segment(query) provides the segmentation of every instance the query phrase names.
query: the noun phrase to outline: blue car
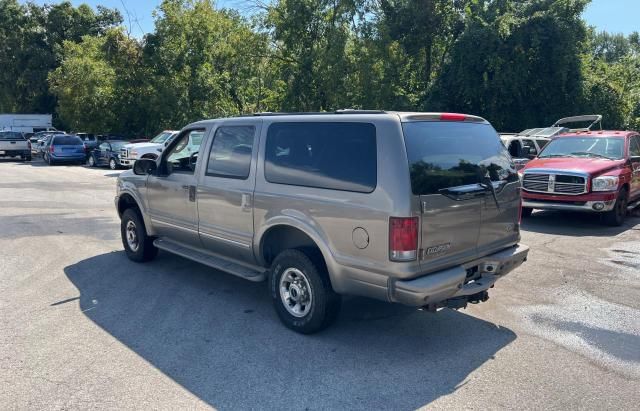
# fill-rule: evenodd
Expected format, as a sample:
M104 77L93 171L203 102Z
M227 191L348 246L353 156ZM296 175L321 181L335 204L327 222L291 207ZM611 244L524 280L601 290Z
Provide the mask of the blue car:
M82 140L78 137L74 135L54 135L48 140L44 149L43 150L43 159L50 165L63 162L83 164L86 158L86 148Z
M122 140L109 140L103 142L95 149L90 153L86 163L91 167L108 166L112 170L116 170L121 166L119 154L122 147L130 142Z

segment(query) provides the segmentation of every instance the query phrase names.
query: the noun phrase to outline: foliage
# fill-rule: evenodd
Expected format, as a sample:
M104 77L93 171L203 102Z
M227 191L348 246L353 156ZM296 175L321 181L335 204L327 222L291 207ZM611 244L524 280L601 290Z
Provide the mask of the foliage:
M68 2L45 7L13 0L0 0L0 111L31 112L55 112L57 125L78 130L148 136L163 128L179 128L195 120L262 111L327 111L348 107L370 109L439 111L458 111L481 115L503 131L519 131L525 128L545 126L565 115L600 113L605 116L605 126L613 128L640 128L640 35L597 33L580 18L589 0L293 0L253 1L260 12L250 18L232 10L217 9L213 0L164 0L156 10L154 31L141 38L132 38L121 25L123 20L117 11L99 7L95 11L86 5L74 7Z

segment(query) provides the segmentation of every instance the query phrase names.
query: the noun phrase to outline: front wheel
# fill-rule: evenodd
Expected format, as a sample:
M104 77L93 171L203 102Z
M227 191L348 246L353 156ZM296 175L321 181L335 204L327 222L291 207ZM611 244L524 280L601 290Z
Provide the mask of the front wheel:
M121 235L124 248L128 258L133 261L138 262L144 262L149 261L157 256L158 250L153 244L153 239L147 235L143 220L139 213L136 209L130 208L123 212L121 219Z
M624 222L626 217L627 211L628 199L628 193L626 189L621 189L617 197L615 205L612 210L607 212L603 215L603 219L604 223L610 226L621 226Z
M93 155L90 155L88 159L87 163L89 167L96 167L96 163L95 159Z
M270 284L272 297L275 309L280 319L288 328L303 334L309 334L317 332L327 327L334 322L338 315L341 303L341 297L333 291L329 278L320 256L314 256L312 252L308 254L299 250L291 249L282 252L277 256L272 265Z

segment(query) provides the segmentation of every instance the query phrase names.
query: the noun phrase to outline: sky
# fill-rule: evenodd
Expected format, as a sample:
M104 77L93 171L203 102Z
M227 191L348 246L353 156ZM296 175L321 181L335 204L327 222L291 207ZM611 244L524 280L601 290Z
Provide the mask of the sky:
M640 0L592 0L585 13L584 17L588 24L596 27L599 31L604 30L615 33L629 34L634 31L640 31ZM159 0L70 0L75 5L86 3L92 6L102 5L107 7L120 9L125 19L125 24L130 25L127 21L127 14L132 15L131 31L134 36L141 37L146 33L153 31L154 24L152 12L160 2ZM233 7L238 8L242 11L243 6L246 7L248 0L217 0L218 7ZM37 4L50 3L58 3L54 0L37 0Z

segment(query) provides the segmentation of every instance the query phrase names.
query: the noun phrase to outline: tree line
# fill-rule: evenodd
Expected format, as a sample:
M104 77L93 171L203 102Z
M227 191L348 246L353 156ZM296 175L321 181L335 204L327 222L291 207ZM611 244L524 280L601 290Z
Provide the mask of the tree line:
M66 129L145 136L166 128L177 129L195 120L265 111L329 111L342 108L466 112L486 117L502 132L549 125L562 116L603 113L606 128L640 128L640 37L637 32L629 36L594 31L581 17L590 0L277 0L252 3L252 13L217 8L213 0L164 0L155 11L155 30L141 38L131 36L119 11L102 7L73 6L68 2L43 6L11 0L0 1L0 112L53 113L57 125Z

